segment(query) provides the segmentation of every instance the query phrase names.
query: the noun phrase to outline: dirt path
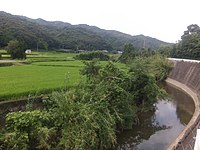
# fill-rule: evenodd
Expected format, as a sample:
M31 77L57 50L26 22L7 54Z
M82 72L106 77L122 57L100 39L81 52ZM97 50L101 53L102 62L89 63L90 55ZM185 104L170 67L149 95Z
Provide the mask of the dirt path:
M6 63L17 62L15 60L0 60L0 63Z

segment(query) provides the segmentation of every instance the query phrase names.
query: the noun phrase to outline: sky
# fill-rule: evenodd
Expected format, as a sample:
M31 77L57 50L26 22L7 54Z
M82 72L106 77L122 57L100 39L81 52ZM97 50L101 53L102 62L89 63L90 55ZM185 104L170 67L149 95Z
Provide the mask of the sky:
M192 24L196 24L200 25L200 0L0 0L0 11L4 11L8 13L15 15L20 15L35 19L40 18L50 21L61 21L70 23L74 25L77 24L86 24L109 30L115 30L132 35L137 35L141 34L162 40L168 42L173 42L174 43L178 41L185 30L187 30L187 26Z

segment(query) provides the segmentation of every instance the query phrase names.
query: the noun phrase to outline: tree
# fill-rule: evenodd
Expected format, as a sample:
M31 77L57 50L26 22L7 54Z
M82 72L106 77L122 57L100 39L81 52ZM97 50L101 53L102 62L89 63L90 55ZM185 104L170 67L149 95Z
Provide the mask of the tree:
M99 69L100 71L101 67L96 60L93 60L88 62L86 61L83 62L85 66L81 71L81 72L82 75L86 75L88 79L92 79L90 78L97 76L99 73Z
M174 50L173 48L172 57L184 58L199 59L200 57L200 27L198 25L194 24L188 26L186 31L184 31L184 33L181 37L182 40L178 43L177 42L176 47Z
M13 40L9 41L9 42L6 48L8 53L10 54L12 59L24 59L26 58L25 49L25 44L23 42L16 40Z
M129 62L133 59L135 58L136 54L136 50L132 44L125 44L124 48L124 52L123 53L119 58L120 61L124 63L128 63Z

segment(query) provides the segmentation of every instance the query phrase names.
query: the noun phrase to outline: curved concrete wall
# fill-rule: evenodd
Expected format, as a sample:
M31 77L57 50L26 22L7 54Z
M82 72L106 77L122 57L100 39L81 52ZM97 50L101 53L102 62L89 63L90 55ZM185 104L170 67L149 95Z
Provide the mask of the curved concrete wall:
M170 71L169 78L165 81L168 83L173 85L182 90L191 96L194 101L195 105L195 111L192 118L186 127L173 143L169 146L168 150L174 149L173 150L183 149L184 145L187 145L191 143L192 142L190 142L194 135L193 132L196 132L196 128L198 128L200 119L200 71L200 61L183 60L179 59L169 59L173 62L174 66L174 67L171 72Z
M181 83L185 84L187 86L199 95L200 95L200 61L198 62L181 61L174 61L174 67L169 76L170 78L180 82Z

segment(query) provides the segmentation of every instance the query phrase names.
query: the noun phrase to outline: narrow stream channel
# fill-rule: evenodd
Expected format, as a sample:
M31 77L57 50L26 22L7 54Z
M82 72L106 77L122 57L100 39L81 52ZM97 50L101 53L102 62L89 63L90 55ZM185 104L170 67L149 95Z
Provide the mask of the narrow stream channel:
M189 122L194 112L194 104L192 99L188 95L177 89L168 85L164 84L163 85L169 96L163 99L159 99L156 104L156 110L154 111L145 113L139 116L140 123L131 130L124 131L118 135L118 143L117 150L165 150L177 137Z

